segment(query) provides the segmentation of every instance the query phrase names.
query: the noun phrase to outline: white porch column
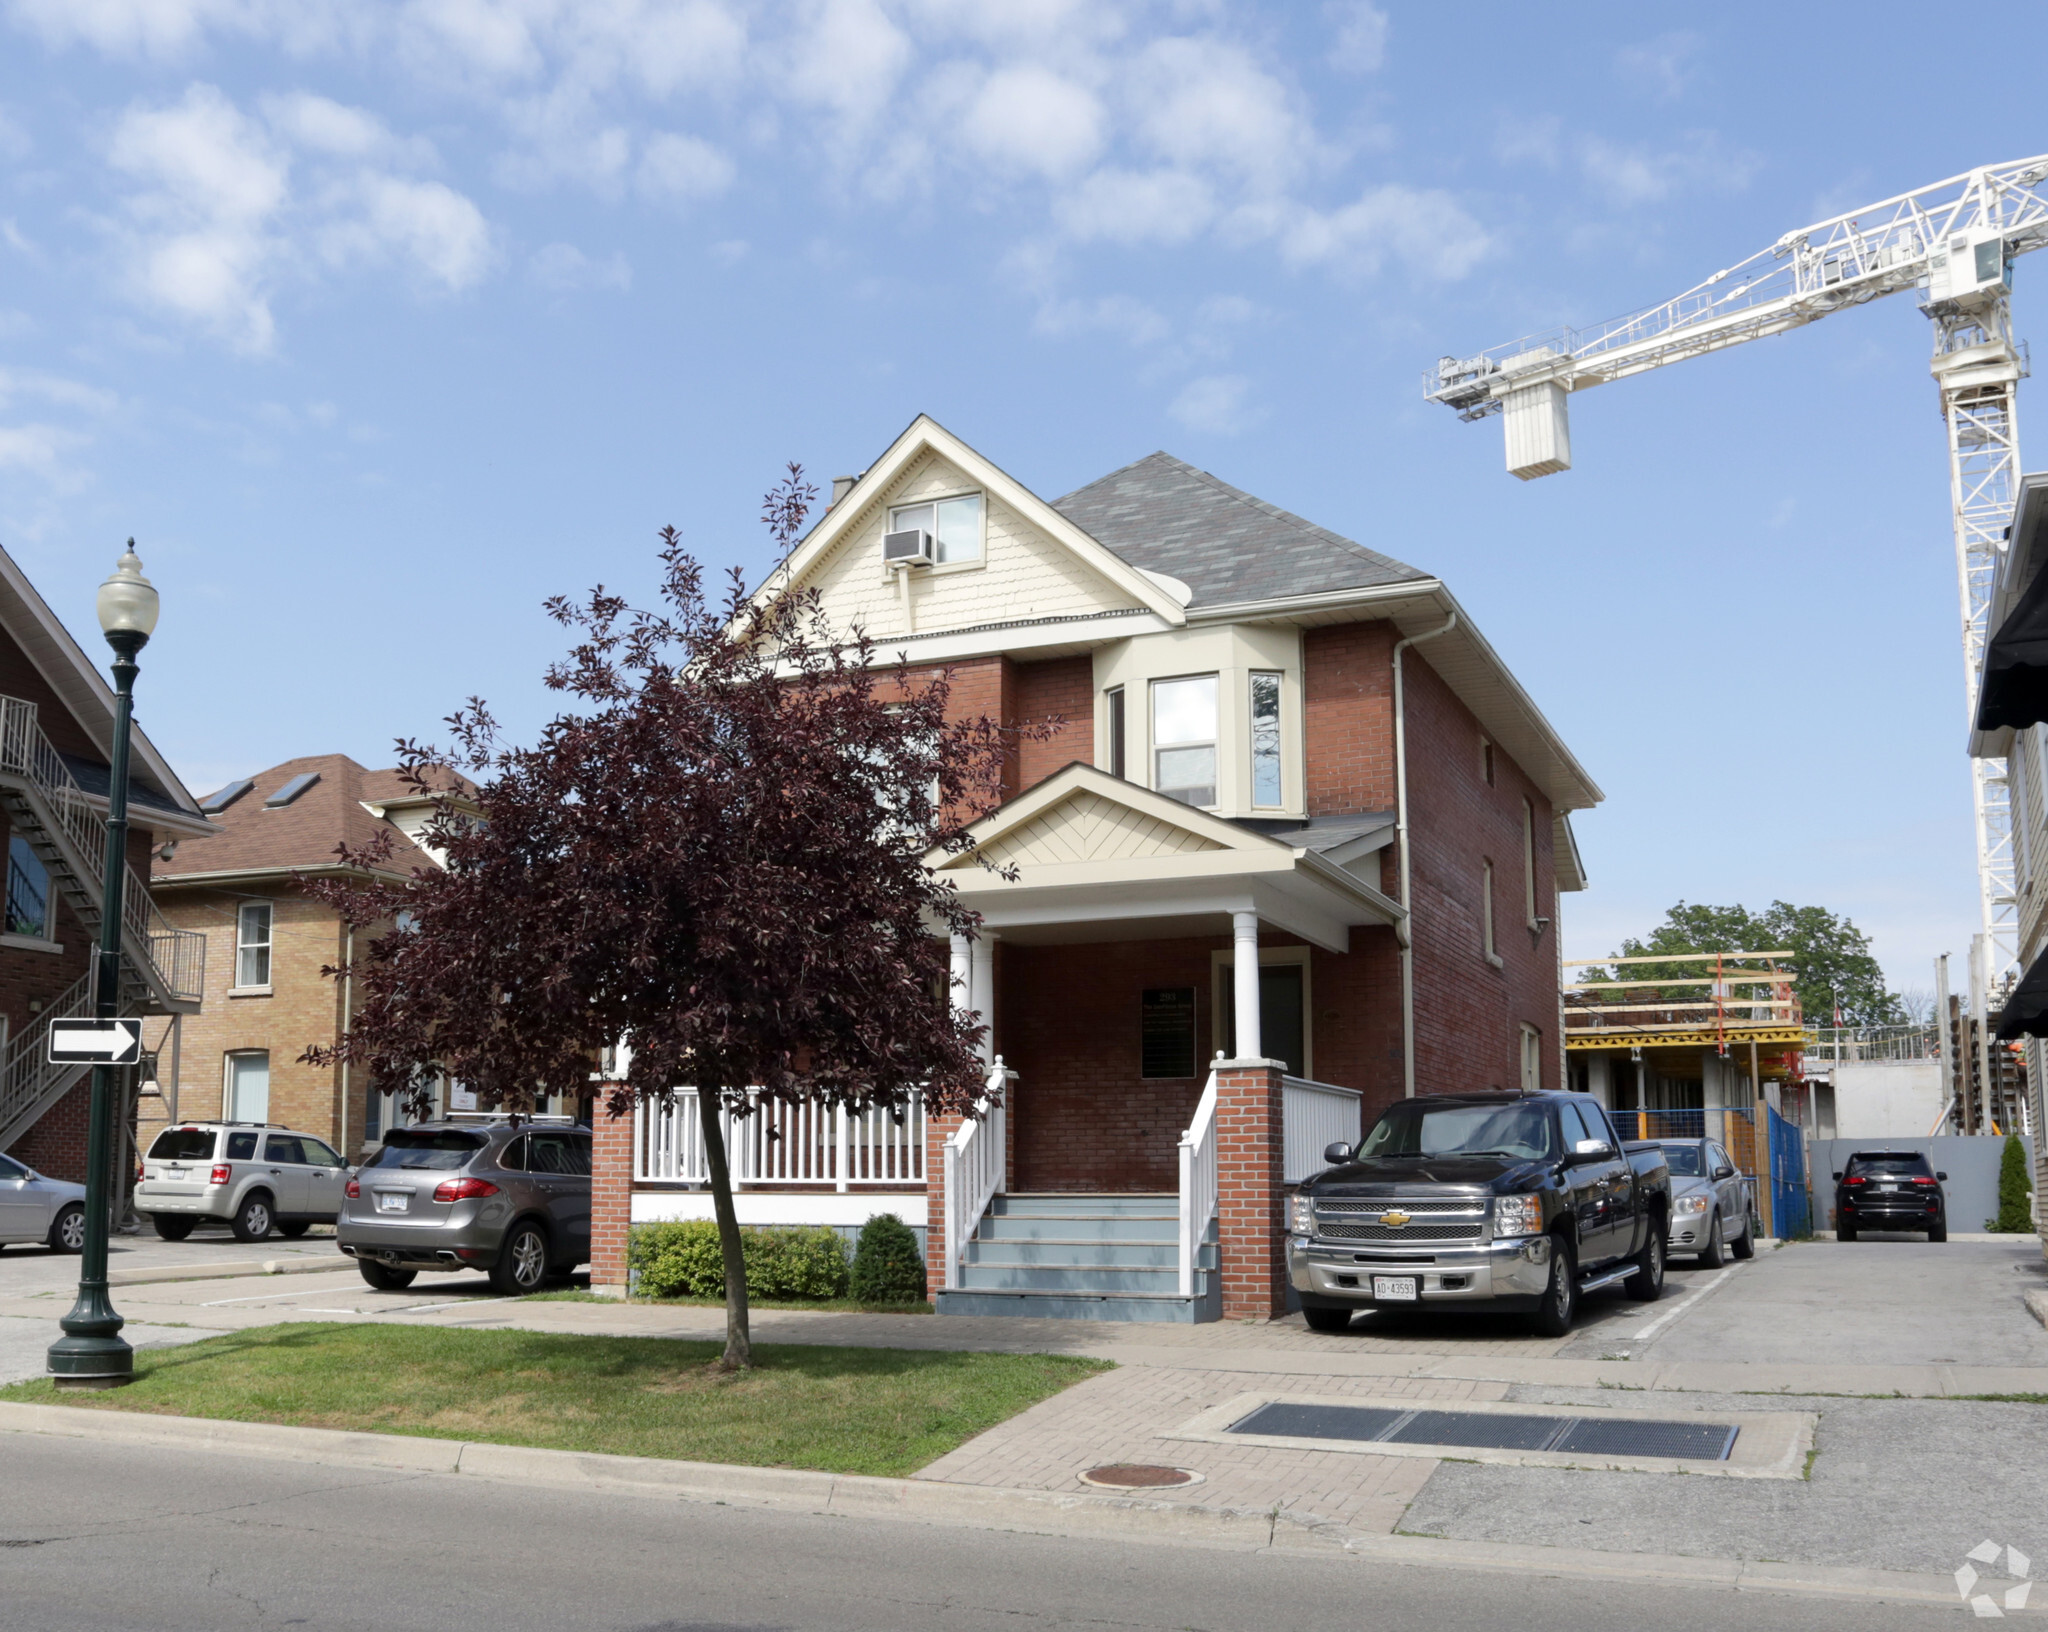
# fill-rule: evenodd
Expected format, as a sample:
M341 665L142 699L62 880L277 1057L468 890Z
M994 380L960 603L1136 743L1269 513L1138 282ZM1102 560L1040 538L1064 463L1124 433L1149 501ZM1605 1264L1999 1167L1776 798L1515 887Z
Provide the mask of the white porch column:
M993 1035L993 947L995 937L985 930L971 942L971 981L969 989L972 1007L986 1029L981 1048L984 1064L991 1063L996 1052Z
M950 1003L955 1012L966 1012L973 1008L971 956L971 941L965 934L956 932L950 936Z
M1233 939L1233 980L1236 1056L1242 1059L1262 1058L1258 932L1258 914L1250 910L1232 913Z

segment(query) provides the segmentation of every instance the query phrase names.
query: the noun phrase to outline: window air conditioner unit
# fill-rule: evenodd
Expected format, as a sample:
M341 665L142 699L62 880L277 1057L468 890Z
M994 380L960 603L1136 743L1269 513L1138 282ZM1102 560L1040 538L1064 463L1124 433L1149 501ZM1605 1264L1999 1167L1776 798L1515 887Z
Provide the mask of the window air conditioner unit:
M882 537L885 566L896 567L932 566L936 560L934 541L930 533L922 529L910 529L886 534Z

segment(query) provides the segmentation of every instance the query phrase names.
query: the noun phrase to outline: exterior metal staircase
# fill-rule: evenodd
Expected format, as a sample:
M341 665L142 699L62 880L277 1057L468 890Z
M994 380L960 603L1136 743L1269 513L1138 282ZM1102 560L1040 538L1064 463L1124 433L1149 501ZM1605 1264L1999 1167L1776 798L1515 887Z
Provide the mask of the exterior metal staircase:
M99 936L108 823L40 730L33 702L0 696L0 800L16 835L24 839L48 871L53 894L61 895L88 936ZM121 942L123 955L118 1010L124 1015L197 1013L203 993L205 935L173 928L156 908L145 881L129 868L124 881ZM0 1149L16 1140L80 1079L87 1067L50 1064L45 1056L51 1020L89 1016L94 1001L90 971L10 1038L0 1060Z
M939 1314L1016 1315L1120 1321L1196 1322L1221 1318L1221 1291L1213 1226L1199 1252L1193 1296L1178 1292L1179 1199L1176 1195L1077 1194L995 1195L967 1247L958 1287L937 1293Z

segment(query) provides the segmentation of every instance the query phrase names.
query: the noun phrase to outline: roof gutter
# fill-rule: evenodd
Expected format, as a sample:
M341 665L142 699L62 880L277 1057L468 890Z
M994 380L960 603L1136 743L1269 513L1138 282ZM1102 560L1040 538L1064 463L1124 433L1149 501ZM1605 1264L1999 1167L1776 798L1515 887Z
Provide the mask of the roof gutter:
M337 875L382 879L400 883L407 882L411 875L334 862L308 864L224 869L202 872L152 875L147 882L152 891L165 888L213 886L226 883L276 880L318 875Z
M1412 898L1405 732L1405 716L1402 657L1407 648L1449 633L1458 622L1458 613L1452 609L1438 628L1396 642L1392 651L1392 688L1396 781L1396 842L1398 847L1401 920L1396 926L1400 944L1403 1039L1403 1097L1413 1098L1416 1091Z

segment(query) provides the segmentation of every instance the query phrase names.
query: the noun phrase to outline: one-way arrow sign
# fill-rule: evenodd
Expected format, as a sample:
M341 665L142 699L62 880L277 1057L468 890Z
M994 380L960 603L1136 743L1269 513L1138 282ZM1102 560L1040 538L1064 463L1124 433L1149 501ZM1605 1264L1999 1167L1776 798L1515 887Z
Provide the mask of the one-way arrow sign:
M54 1019L50 1026L48 1058L53 1063L133 1064L140 1058L142 1025L138 1019Z

